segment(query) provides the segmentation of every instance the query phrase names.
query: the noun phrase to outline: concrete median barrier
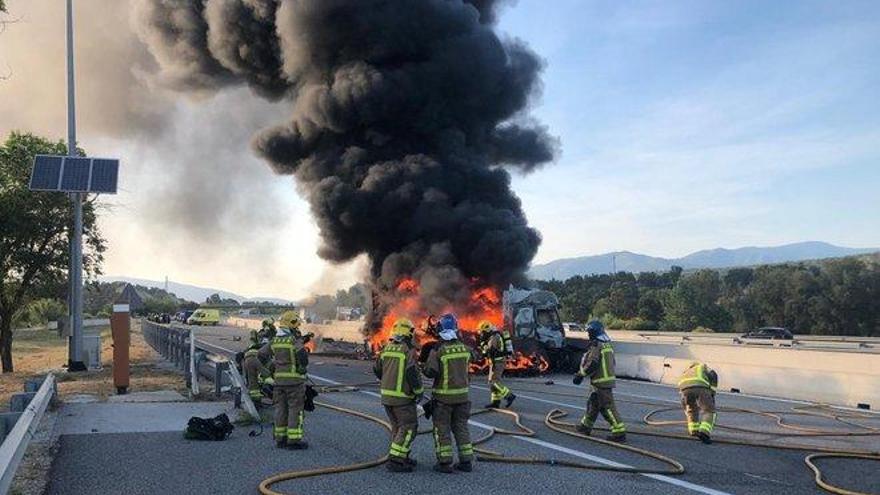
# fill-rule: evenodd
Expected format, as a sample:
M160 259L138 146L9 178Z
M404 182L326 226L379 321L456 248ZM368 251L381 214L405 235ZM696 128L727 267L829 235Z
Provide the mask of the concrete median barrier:
M659 343L643 343L616 341L617 375L674 385L683 370L694 360L704 361L719 372L719 390L874 409L880 407L880 355L872 353L838 352L769 347Z

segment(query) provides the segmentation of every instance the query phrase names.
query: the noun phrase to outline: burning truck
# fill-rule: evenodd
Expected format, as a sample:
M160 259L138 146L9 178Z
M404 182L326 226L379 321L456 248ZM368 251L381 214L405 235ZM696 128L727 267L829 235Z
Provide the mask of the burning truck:
M478 324L485 319L497 326L513 344L506 362L506 371L521 374L537 374L555 370L569 370L576 366L583 349L578 346L579 341L567 341L558 313L559 303L555 294L547 290L517 289L512 286L499 295L499 290L489 287L473 287L468 303L458 306L447 306L437 313L430 313L421 305L419 286L413 279L406 279L399 283L395 292L395 302L389 305L382 303L379 293L373 292L373 312L366 328L370 349L376 353L388 340L393 323L397 318L406 317L421 322L416 333L416 340L422 351L422 359L426 358L428 353L437 341L436 314L451 312L458 317L463 341L476 350L479 337ZM472 373L483 373L489 370L489 362L476 354L470 368Z

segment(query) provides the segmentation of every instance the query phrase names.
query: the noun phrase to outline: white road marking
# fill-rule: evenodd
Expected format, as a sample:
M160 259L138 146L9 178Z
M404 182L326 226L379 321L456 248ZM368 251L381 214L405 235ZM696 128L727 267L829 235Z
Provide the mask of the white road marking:
M631 468L631 466L573 449L534 438L519 436L512 436L513 439L522 441L601 464L610 466ZM709 495L731 495L731 494L664 475L640 473L640 475L689 490ZM575 408L581 407L517 394L517 396L541 402ZM313 374L309 374L310 377L335 385L343 385L340 382ZM473 420L469 420L469 424L491 431L492 426ZM381 397L381 395L372 391L358 390L361 393L375 397ZM488 390L488 388L470 385L474 388Z

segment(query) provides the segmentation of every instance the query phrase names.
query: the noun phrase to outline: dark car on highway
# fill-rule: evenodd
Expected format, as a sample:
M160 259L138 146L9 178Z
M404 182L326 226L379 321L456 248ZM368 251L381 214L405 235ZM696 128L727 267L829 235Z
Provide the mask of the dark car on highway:
M758 339L783 340L793 340L793 334L788 329L781 327L762 327L748 332L742 335L742 338Z

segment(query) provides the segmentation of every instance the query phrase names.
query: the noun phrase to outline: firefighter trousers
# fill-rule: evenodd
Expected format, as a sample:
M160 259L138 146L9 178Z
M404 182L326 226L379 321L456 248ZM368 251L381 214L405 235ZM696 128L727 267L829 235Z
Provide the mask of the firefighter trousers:
M418 419L415 401L409 404L396 406L386 405L384 407L391 426L391 442L389 451L389 455L392 461L401 461L409 457L413 442L417 434L418 424Z
M303 433L305 393L306 387L305 383L280 386L276 383L274 387L274 436L276 440L285 438L290 442L302 440Z
M468 428L468 422L470 415L470 401L456 404L447 404L436 400L432 417L434 429L433 431L436 456L439 464L451 464L453 460L453 450L452 441L453 435L458 449L458 456L459 462L471 462L474 457L473 449Z
M699 432L707 434L711 434L714 428L716 418L715 397L714 392L707 388L703 387L691 387L681 391L681 402L685 412L687 423L688 433L693 436Z
M511 392L509 388L504 385L501 381L505 368L505 359L503 358L493 360L492 359L488 377L488 382L491 395L491 401L493 402L502 400L509 396Z
M626 428L616 408L614 400L612 388L595 388L589 397L587 402L586 411L581 421L582 425L590 429L593 427L600 413L610 426L612 436L620 436L626 433Z

